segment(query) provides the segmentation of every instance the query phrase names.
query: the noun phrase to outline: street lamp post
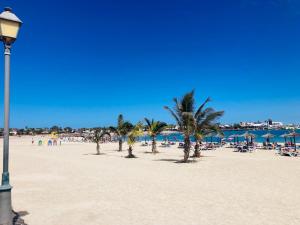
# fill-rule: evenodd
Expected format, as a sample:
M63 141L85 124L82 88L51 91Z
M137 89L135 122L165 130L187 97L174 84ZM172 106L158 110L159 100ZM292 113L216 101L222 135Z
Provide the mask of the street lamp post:
M3 165L2 182L0 188L0 225L11 225L13 221L12 209L11 198L11 188L9 178L9 127L10 95L10 59L11 47L14 42L17 38L18 32L20 27L22 23L20 19L14 14L10 8L5 8L3 12L0 15L0 39L4 44L4 57L5 61L4 66L4 130L3 135L4 139L3 142Z

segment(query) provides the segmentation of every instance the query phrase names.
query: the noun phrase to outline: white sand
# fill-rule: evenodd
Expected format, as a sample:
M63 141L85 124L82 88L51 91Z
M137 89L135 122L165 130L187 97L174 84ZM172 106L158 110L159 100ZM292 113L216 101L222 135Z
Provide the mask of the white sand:
M134 152L139 158L135 159L128 159L124 158L127 152L116 152L117 144L108 144L102 145L102 151L105 155L95 156L95 144L71 144L54 147L40 147L31 145L31 137L23 138L13 137L11 141L11 159L10 164L11 182L14 187L13 192L13 203L15 211L27 211L28 215L22 217L30 225L60 225L83 224L108 225L240 225L300 225L300 157L294 158L276 156L274 152L262 150L254 153L235 153L230 149L202 152L205 156L196 163L186 164L179 164L173 162L182 158L182 150L175 148L160 148L161 153L156 155L144 154L146 150L150 151L150 147L142 147L137 143Z

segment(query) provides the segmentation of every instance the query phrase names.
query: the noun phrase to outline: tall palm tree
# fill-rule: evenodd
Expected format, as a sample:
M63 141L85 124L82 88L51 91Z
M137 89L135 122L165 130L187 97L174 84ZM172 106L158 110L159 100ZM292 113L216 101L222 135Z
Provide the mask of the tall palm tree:
M167 127L167 124L163 122L158 121L154 121L154 119L153 119L150 121L149 119L145 118L146 124L146 128L149 135L152 139L152 153L158 153L157 149L156 140L157 135L161 134L163 130Z
M196 111L195 109L195 105L194 90L184 95L181 100L174 98L175 105L173 110L166 106L165 105L165 109L168 110L175 119L178 125L180 130L184 136L184 157L183 162L188 162L189 157L190 153L191 143L190 137L195 135L197 133L196 137L200 140L201 135L206 132L206 129L213 125L213 121L220 117L225 112L216 112L211 108L205 109L206 104L210 101L209 97Z
M119 151L122 151L123 141L123 140L130 131L132 130L133 126L130 122L126 121L125 122L123 116L121 113L118 117L118 122L117 127L110 127L110 130L118 136L119 144Z
M100 155L100 143L104 136L107 135L110 137L110 133L106 130L108 129L102 129L96 128L98 129L95 129L91 136L89 138L92 142L96 143L96 149L97 153L95 154Z
M140 121L139 123L137 123L129 133L127 142L129 146L128 150L128 154L127 158L135 158L135 155L133 155L133 147L134 145L137 141L138 137L143 135L143 125Z

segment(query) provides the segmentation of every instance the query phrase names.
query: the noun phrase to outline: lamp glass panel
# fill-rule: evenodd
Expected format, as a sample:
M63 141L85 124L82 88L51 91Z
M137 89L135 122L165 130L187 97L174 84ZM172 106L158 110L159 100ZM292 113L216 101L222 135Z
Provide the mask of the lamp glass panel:
M16 39L17 37L20 25L18 22L11 21L0 19L0 36L5 37Z

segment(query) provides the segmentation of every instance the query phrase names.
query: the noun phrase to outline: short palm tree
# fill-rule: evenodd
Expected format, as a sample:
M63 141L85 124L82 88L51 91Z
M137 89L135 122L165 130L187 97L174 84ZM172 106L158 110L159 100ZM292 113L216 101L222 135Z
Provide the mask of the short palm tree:
M153 119L150 121L149 119L145 118L146 124L146 128L148 133L152 140L152 153L158 153L157 149L156 140L157 135L161 134L163 131L167 126L167 124L163 122L158 121L154 121L154 119Z
M134 145L137 141L138 137L143 135L143 126L141 122L138 122L129 133L128 136L127 142L129 146L128 150L128 154L127 158L135 158L135 155L133 155L133 147Z
M213 125L213 124L210 125L206 127L199 124L199 125L196 130L194 136L194 138L196 142L195 146L194 153L193 157L198 157L198 159L201 155L200 150L200 145L202 141L206 136L214 134L223 134L223 133L220 128L218 124Z
M202 135L206 132L207 127L212 126L214 120L221 116L225 112L216 112L211 108L204 109L206 105L210 100L209 98L195 111L195 104L194 91L191 91L183 96L180 100L174 97L175 106L173 110L166 106L165 107L171 114L175 119L178 125L180 130L184 136L184 157L183 162L188 162L189 157L190 153L191 143L190 137L196 135L197 139L200 140Z
M131 130L132 130L133 126L130 122L126 121L125 122L123 116L121 113L118 117L118 123L117 127L110 127L110 130L117 135L119 142L119 151L122 151L123 141L123 140Z
M96 149L97 153L95 154L100 155L100 143L101 141L104 137L106 135L110 137L110 133L106 130L108 129L97 129L99 128L95 129L93 133L92 134L89 139L93 142L96 143Z
M200 157L200 143L205 136L213 134L213 133L218 134L223 134L218 123L216 121L221 117L224 115L224 111L216 111L212 108L211 107L205 108L206 106L211 100L210 98L207 98L205 102L201 105L195 114L194 119L195 119L196 127L194 137L196 141L195 149L194 153L194 157Z

